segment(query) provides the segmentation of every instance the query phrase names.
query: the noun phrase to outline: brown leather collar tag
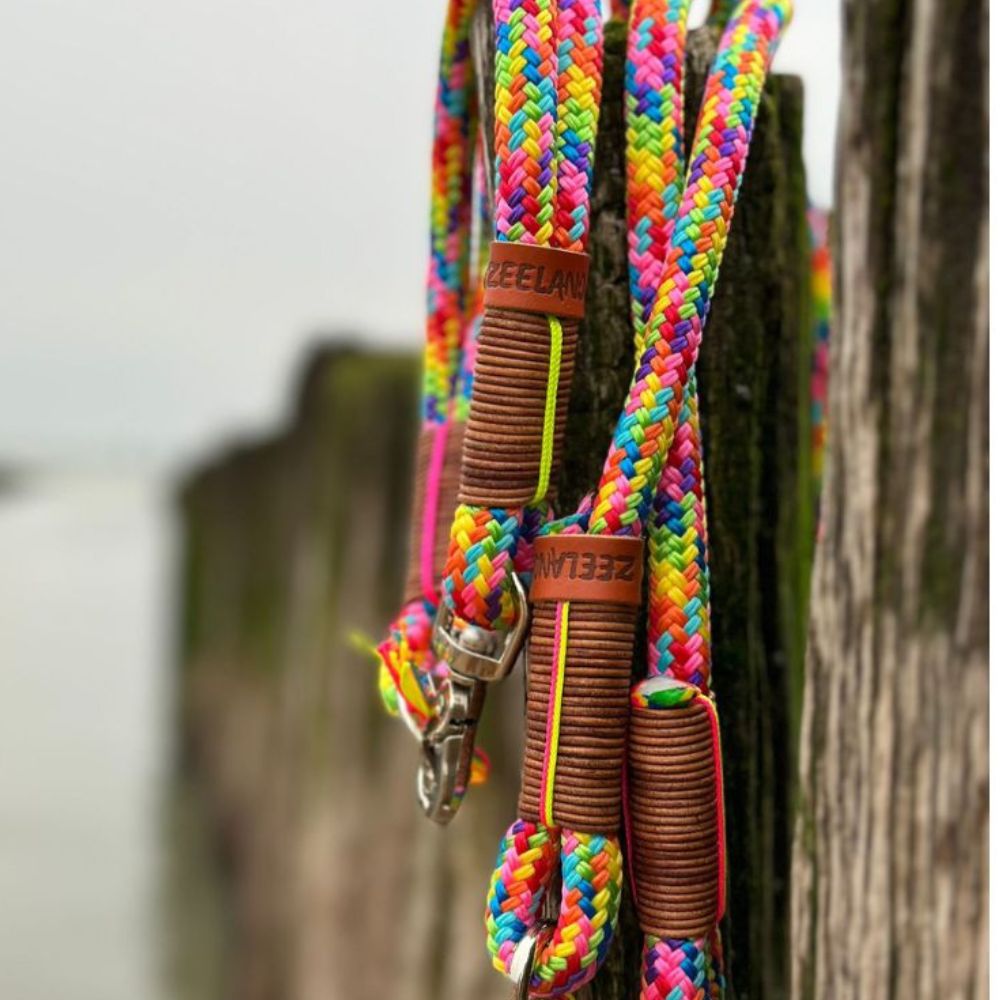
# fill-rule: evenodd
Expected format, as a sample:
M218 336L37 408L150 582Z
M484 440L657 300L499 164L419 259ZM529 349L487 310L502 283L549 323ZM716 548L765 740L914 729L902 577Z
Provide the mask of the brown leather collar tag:
M530 597L531 601L556 601L569 600L637 606L641 604L644 544L641 538L582 534L544 536L536 540L533 576Z
M493 242L490 251L490 258L485 277L484 303L486 307L500 307L578 319L583 317L589 258L586 254L542 246L505 242Z

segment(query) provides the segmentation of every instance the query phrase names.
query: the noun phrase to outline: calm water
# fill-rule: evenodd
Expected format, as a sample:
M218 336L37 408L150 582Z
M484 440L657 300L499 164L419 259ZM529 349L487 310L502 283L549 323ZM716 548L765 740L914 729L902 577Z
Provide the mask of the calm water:
M171 625L172 526L166 493L156 477L122 473L72 472L39 475L0 499L0 997L16 1000L167 1000L164 970L170 959L164 946L170 884L169 831L169 664Z

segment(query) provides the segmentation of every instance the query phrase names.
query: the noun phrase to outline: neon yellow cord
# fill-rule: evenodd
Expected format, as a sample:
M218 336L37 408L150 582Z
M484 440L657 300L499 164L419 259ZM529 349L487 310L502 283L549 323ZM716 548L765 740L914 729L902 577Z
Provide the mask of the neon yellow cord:
M550 744L546 772L543 776L544 786L544 809L543 822L550 827L555 827L554 812L554 790L559 740L569 624L570 601L559 602L557 612L560 616L559 629L559 645L556 654L556 674L551 709L551 719L548 737Z
M560 320L554 316L548 316L550 335L550 354L543 428L542 448L540 461L538 485L531 503L536 504L543 500L548 493L553 456L555 424L563 339L563 333Z

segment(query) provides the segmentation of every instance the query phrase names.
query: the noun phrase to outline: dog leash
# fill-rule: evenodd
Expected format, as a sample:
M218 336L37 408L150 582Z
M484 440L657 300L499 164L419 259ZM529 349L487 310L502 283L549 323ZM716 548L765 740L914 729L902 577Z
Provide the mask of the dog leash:
M694 378L689 381L651 519L648 559L650 598L647 623L647 680L633 687L631 699L626 810L630 879L644 939L641 978L643 1000L722 995L724 982L719 924L725 908L725 828L719 724L710 685L709 587L702 459ZM725 245L725 234L738 193L764 80L781 32L791 14L788 0L748 0L719 4L713 13L717 24L727 18L702 105L689 167L686 193L676 206L667 204L661 238L652 242L668 247L659 295L662 302L674 253L702 252L716 274ZM660 69L671 109L668 159L683 158L683 30L688 14L688 0L636 0L630 18L627 79L630 121L649 119L646 84ZM661 308L668 323L707 318L714 280L711 274L697 295L680 295ZM655 301L647 314L647 323L659 312ZM690 283L677 282L675 289L690 291Z
M444 568L451 518L457 499L459 466L471 394L476 339L482 312L482 278L489 225L486 215L485 175L477 134L477 107L469 34L475 0L450 0L443 29L435 103L432 151L429 258L426 281L426 334L423 364L421 426L418 444L403 606L376 651L379 659L379 689L387 711L404 720L424 749L422 769L427 767L429 739L439 726L445 696L446 671L431 651L432 622L439 602L439 582ZM489 760L481 753L470 759L470 785L485 780Z
M617 917L621 880L621 854L617 839L627 716L635 733L629 742L629 833L638 909L655 967L658 945L694 939L690 922L712 939L724 899L723 845L718 727L711 700L691 678L699 674L707 690L707 660L692 643L685 679L654 677L629 698L632 646L640 596L642 533L659 494L667 532L675 475L688 472L689 452L698 438L689 380L726 241L769 54L788 12L787 3L746 0L733 6L707 84L690 161L676 206L664 205L662 267L654 284L643 273L641 251L653 239L643 205L641 171L630 177L630 213L635 235L630 260L642 345L633 381L598 488L574 516L545 526L536 542L529 665L527 733L519 817L502 841L487 903L488 944L496 966L517 981L524 995L566 994L591 979L606 953ZM682 784L697 764L696 796L703 795L708 775L714 821L705 824L705 802L696 821L675 809L662 777L680 764ZM633 56L657 23L686 24L687 5L659 3L632 12ZM675 661L670 621L654 608L652 646L655 674ZM545 920L543 904L558 863L562 872L561 902L554 926ZM693 828L709 849L694 856L694 870L675 831ZM645 69L634 62L630 68L634 93ZM689 432L678 440L674 431L686 411ZM651 585L659 585L662 565L654 556ZM683 45L666 71L680 73ZM680 150L678 117L671 142ZM699 713L692 733L690 711Z
M429 816L444 823L454 815L462 800L486 686L508 675L520 651L528 625L527 602L519 574L530 570L533 540L547 517L553 473L559 467L579 321L583 314L588 261L589 205L602 72L602 24L598 0L493 0L496 41L495 86L495 233L484 283L484 313L477 345L472 398L463 448L459 491L434 635L434 651L448 665L448 707L432 738L432 752L421 775L421 797Z

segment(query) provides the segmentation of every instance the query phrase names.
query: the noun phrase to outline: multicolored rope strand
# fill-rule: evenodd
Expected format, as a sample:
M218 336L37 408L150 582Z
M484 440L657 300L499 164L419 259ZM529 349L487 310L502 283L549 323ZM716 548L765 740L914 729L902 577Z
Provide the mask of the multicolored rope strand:
M683 135L683 73L690 0L666 3L639 1L632 7L626 68L626 130L627 208L631 300L638 359L643 351L646 329L663 274L663 267L680 203L684 176ZM668 453L647 526L648 548L649 607L647 633L650 662L662 673L672 666L698 683L707 676L708 625L707 544L696 384L693 371L685 390L673 443Z
M432 623L438 599L438 582L434 565L436 516L448 440L468 416L476 333L482 310L481 277L484 260L481 245L471 251L477 228L482 242L482 205L485 200L484 177L477 142L475 91L468 36L474 0L450 0L443 32L434 113L430 221L430 250L426 284L426 335L423 365L422 433L432 441L425 495L414 497L414 504L423 507L423 536L420 542L420 597L409 600L389 627L387 638L378 646L380 694L388 711L397 716L402 708L418 729L426 728L434 713L434 703L442 672L431 653ZM474 770L474 781L484 777L483 758Z
M488 947L495 968L509 976L517 944L531 931L539 931L539 947L529 983L530 996L558 996L570 993L590 980L605 959L613 937L623 885L622 855L615 839L599 835L583 835L564 830L559 834L537 822L518 818L502 838L488 893L486 922ZM557 865L562 878L558 920L555 928L541 928L539 916Z
M641 351L674 228L684 176L683 133L683 76L689 1L669 3L635 3L630 21L626 77L628 210L631 290L637 353ZM648 522L647 573L648 578L647 655L649 674L678 674L707 691L710 665L707 547L701 442L698 422L696 381L693 370L685 388L674 438L666 458ZM669 939L647 934L644 938L641 997L705 997L716 977L709 938Z
M637 382L616 439L621 442L620 476L605 476L599 493L606 519L620 532L635 531L648 504L647 493L661 452L651 441L657 410L665 417L660 448L668 448L649 517L647 667L651 680L633 689L633 705L666 711L691 698L700 699L712 718L718 755L717 721L710 693L709 585L703 471L694 364L741 179L760 92L777 37L791 10L788 3L717 3L709 21L726 26L706 88L683 198L677 196L674 180L682 163L684 30L690 7L685 0L653 0L632 5L626 73L629 183L630 264L637 340L645 344ZM698 938L645 936L641 995L644 999L719 996L724 988L720 934L717 925ZM649 147L663 149L656 174L647 165ZM723 910L724 854L719 857L720 896L716 920ZM720 760L716 815L723 821Z
M434 133L432 149L430 228L430 253L427 278L426 331L423 374L424 386L424 420L437 425L451 419L460 368L460 356L468 318L466 303L470 294L470 236L471 232L473 167L476 128L473 71L469 48L469 32L473 0L452 0L448 9L442 40L434 115Z
M707 83L682 197L664 263L664 273L653 302L643 338L643 353L601 477L588 529L592 533L640 535L650 508L665 456L673 440L689 370L693 367L728 235L765 74L777 37L791 10L788 0L765 2L743 1L730 19Z
M589 223L589 200L599 105L602 55L600 14L598 3L543 0L499 0L493 4L497 38L495 112L496 183L495 228L497 241L583 252L586 248ZM515 562L529 562L530 538L547 516L547 494L551 476L551 449L544 448L533 501L524 507L508 508L461 504L456 512L444 584L444 597L459 619L488 629L507 628L514 618L508 578ZM550 317L554 338L560 321Z
M496 89L497 207L497 240L522 242L578 252L587 249L589 202L599 107L603 49L601 8L595 0L524 1L496 0L494 10L497 29ZM614 838L577 832L519 818L503 837L488 895L486 920L489 949L495 966L509 976L516 946L527 933L539 932L539 944L528 987L533 996L562 995L589 980L607 951L618 910L622 883L621 853ZM515 547L511 539L544 530L548 471L543 469L534 501L524 510L461 510L456 520L455 555L448 591L460 616L490 627L505 623L511 611L505 600L505 578ZM555 928L542 928L540 911L558 866L562 876L560 911ZM550 317L553 338L558 337L558 321Z

